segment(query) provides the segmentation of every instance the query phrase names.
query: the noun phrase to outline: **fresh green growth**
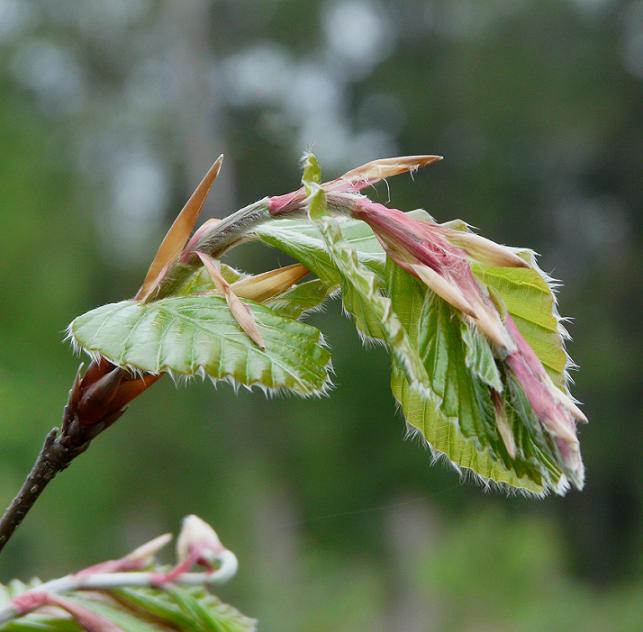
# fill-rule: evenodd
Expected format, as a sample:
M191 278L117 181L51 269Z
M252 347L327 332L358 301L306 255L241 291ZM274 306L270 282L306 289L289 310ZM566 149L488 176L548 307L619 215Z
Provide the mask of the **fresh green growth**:
M269 293L245 294L256 278L221 264L221 274L246 305L266 346L263 350L252 342L188 246L179 258L184 280L160 300L129 301L103 306L73 320L68 331L74 344L96 358L101 357L128 371L189 377L199 375L244 386L291 391L304 396L323 394L329 386L330 358L320 331L297 320L340 290L343 309L351 317L362 339L380 341L392 355L391 389L405 417L410 434L422 437L436 458L443 458L463 474L472 474L482 483L539 495L565 492L570 482L582 488L582 469L574 432L555 418L559 412L582 419L567 390L569 360L564 345L566 333L558 316L552 282L538 267L530 250L505 248L476 236L460 219L439 225L422 209L403 214L372 203L359 192L365 185L430 162L420 157L375 161L324 184L316 158L308 153L304 158L303 188L288 195L265 199L271 214L248 225L242 240L256 239L291 256L315 276L313 280L275 285ZM449 278L417 264L412 234L408 253L386 238L398 235L406 223L437 237L426 247L465 263ZM386 221L401 224L374 231L357 209L361 203L373 205ZM501 327L509 343L501 345L490 327ZM217 224L207 231L209 245L217 242ZM476 306L477 313L462 310L461 306ZM509 319L519 332L511 337Z

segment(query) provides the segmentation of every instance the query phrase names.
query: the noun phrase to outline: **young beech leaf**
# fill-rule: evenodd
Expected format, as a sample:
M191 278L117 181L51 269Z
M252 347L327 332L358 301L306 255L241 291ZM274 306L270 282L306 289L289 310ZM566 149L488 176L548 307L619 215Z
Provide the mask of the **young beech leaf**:
M431 383L432 398L412 389L398 370L392 374L392 390L410 426L420 433L433 449L459 468L466 468L489 482L505 484L538 494L563 490L561 469L555 465L556 457L547 443L537 420L524 418L524 412L509 406L513 431L519 434L515 456L510 455L496 418L493 391L506 391L486 340L461 319L452 307L405 272L391 263L389 267L388 286L394 308L407 331L411 343L421 356ZM520 386L513 385L520 394Z
M266 306L246 301L266 345L264 350L257 347L247 336L235 320L223 298L215 296L168 297L145 305L131 300L102 306L76 318L69 327L69 333L75 345L91 354L100 354L119 367L150 373L167 372L183 376L206 375L215 380L227 379L246 386L256 385L267 389L288 389L305 396L323 393L329 385L330 355L325 347L321 333L314 327L280 315Z
M261 224L254 229L255 236L268 245L278 249L293 257L313 272L329 286L339 285L341 278L337 268L332 261L319 226L305 219L279 219ZM344 242L354 250L359 263L383 278L386 259L385 254L373 232L367 224L361 221L339 217L334 219L340 227ZM410 211L410 217L423 218L427 216L426 211Z
M392 309L390 300L381 293L378 279L374 273L360 263L358 255L352 247L344 241L339 222L326 216L325 198L322 190L318 189L310 197L309 215L311 219L322 218L317 223L330 257L340 276L342 295L342 301L345 311L353 317L358 330L363 337L384 340L396 363L414 386L424 389L428 381L425 370L416 352L410 345L404 330ZM318 207L313 211L315 203Z
M546 274L536 266L534 253L528 249L510 248L513 253L529 265L525 268L489 266L479 262L472 262L472 270L475 276L487 286L498 292L519 329L542 361L555 383L560 387L565 387L566 369L573 365L564 348L564 340L568 337L557 311L554 290L555 286ZM260 239L268 244L280 249L308 265L318 276L338 283L339 279L328 256L318 227L306 221L282 219L258 226L255 232ZM339 218L339 222L345 240L356 251L359 261L383 278L385 254L371 229L363 222ZM471 230L463 220L453 220L440 225L455 231L466 232ZM417 209L406 214L413 218L432 221L431 217L425 210Z
M334 220L324 220L321 229L330 254L341 276L342 300L344 308L353 318L357 328L363 337L384 340L396 364L412 384L418 388L425 389L429 381L426 371L416 351L410 343L405 331L392 308L390 299L381 293L380 284L375 274L360 263L354 250L343 241L340 227Z
M362 335L391 341L391 333L383 327L384 314L392 322L403 323L399 335L404 345L389 344L394 360L392 388L409 424L425 438L436 453L445 455L457 468L466 468L488 482L503 484L537 494L564 491L567 483L561 471L560 458L535 418L526 416L530 410L519 385L514 383L507 390L504 372L500 369L486 338L452 308L406 272L389 262L389 274L385 273L386 256L370 228L355 220L339 218L316 223L283 219L261 225L254 231L261 240L293 256L328 284L341 284L345 309L352 314ZM478 279L495 292L554 379L562 387L567 359L563 345L564 332L555 308L554 296L545 276L537 267L530 252L511 249L526 262L527 267L493 267L473 261L472 270ZM433 221L424 210L409 212L410 217ZM393 301L392 321L385 308L388 297ZM456 229L468 232L466 224L459 222ZM447 225L455 230L457 225L451 222Z

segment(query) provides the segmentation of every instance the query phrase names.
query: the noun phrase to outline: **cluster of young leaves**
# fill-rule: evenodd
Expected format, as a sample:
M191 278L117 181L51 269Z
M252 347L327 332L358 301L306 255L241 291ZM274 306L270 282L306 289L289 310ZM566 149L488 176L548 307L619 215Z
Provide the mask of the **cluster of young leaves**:
M330 356L319 330L298 320L340 289L343 305L363 339L381 342L389 349L392 359L391 389L406 418L410 433L421 435L436 457L443 457L464 474L472 473L486 484L497 484L539 495L552 491L563 493L568 485L564 469L552 440L547 437L519 385L495 359L487 339L457 311L410 274L389 261L372 230L363 221L328 216L318 167L309 163L303 179L309 198L309 217L271 219L254 227L250 236L289 255L317 277L313 280L291 286L276 294L242 299L251 312L265 346L259 347L244 332L203 267L195 269L169 296L150 302L130 300L100 307L73 320L69 330L74 344L91 354L105 357L117 366L140 372L191 377L197 375L248 387L258 386L269 391L286 389L304 397L324 393L329 384ZM566 392L568 358L564 348L565 332L560 322L550 281L536 264L532 251L515 249L515 253L529 263L528 267L498 267L472 262L474 276L500 300L559 388ZM489 386L502 395L507 416L505 428L499 430ZM223 265L221 271L233 288L253 277ZM452 230L470 231L465 222L455 221L446 224ZM411 211L413 218L434 221L424 210ZM503 432L510 432L515 449L509 454Z
M159 632L165 630L183 630L191 632L253 632L256 628L256 620L247 617L231 606L226 604L202 587L168 586L162 589L142 588L122 588L99 592L89 591L76 591L65 594L65 600L98 616L124 632ZM36 630L47 632L81 632L84 628L64 610L56 607L36 611L1 625L0 630L8 632L30 632ZM40 585L37 579L26 583L15 580L6 585L0 585L0 608L17 596ZM159 573L167 569L158 568Z
M342 218L324 219L319 223L300 220L283 219L264 224L255 230L261 240L300 261L328 285L341 287L343 307L353 318L362 338L381 342L387 346L393 359L391 387L412 433L422 435L436 457L443 456L463 473L471 472L482 480L541 495L551 490L563 492L567 485L554 448L545 436L520 387L500 372L487 341L473 326L464 322L453 308L419 281L388 260L371 229L363 222ZM532 264L529 268L501 268L477 264L472 267L476 277L499 294L522 334L532 347L557 385L565 389L568 359L564 347L565 334L556 311L555 297L546 277L535 264L533 252L526 250L515 251ZM517 447L515 459L510 457L499 435L488 390L486 384L504 392L511 415L509 422ZM424 210L410 212L415 218L432 220ZM458 222L462 230L470 230L463 222Z

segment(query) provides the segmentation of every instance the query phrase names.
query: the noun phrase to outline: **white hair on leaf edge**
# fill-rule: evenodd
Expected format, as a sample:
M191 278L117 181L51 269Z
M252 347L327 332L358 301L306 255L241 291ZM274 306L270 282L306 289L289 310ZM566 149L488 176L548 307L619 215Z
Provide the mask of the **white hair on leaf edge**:
M73 322L66 329L65 341L69 341L75 354L86 353L92 361L99 362L101 358L104 358L119 368L127 371L138 378L142 378L145 374L154 375L167 374L177 387L186 385L197 376L204 380L208 377L216 388L217 382L228 382L233 388L237 395L241 386L251 392L256 388L261 391L268 397L272 397L284 395L296 395L303 398L321 398L327 396L334 387L332 376L336 375L330 356L324 367L325 377L321 386L317 388L307 386L298 388L285 386L271 387L264 384L257 380L253 380L246 383L240 381L231 375L219 376L208 374L205 366L201 365L195 366L192 373L180 373L168 367L158 371L150 371L128 363L115 361L97 351L84 347L76 338L72 329ZM329 348L328 343L320 331L316 344L323 348Z
M429 443L420 430L411 425L407 421L406 426L405 439L416 441L426 449L431 454L431 465L444 464L457 473L463 483L473 483L481 487L485 493L496 492L511 496L519 496L542 499L549 494L550 488L545 486L542 492L535 492L526 488L513 486L506 483L492 480L477 473L469 467L459 465L455 463L443 452L437 449ZM558 485L553 491L560 494L569 487L563 475L560 482L564 481L564 486Z

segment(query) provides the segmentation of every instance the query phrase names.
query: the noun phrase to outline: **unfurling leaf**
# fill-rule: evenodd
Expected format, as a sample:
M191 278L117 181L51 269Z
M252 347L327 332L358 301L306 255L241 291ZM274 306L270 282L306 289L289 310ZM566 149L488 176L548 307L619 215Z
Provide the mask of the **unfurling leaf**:
M15 580L6 586L0 584L0 629L10 631L33 630L107 632L152 632L156 630L178 629L191 631L216 630L231 632L251 632L256 629L256 622L224 603L208 591L209 586L226 582L235 575L238 565L237 557L222 544L212 527L196 516L185 517L177 545L177 560L173 566L160 566L155 558L157 552L172 539L171 533L159 536L122 557L98 563L63 577L43 583L36 579L26 583Z

